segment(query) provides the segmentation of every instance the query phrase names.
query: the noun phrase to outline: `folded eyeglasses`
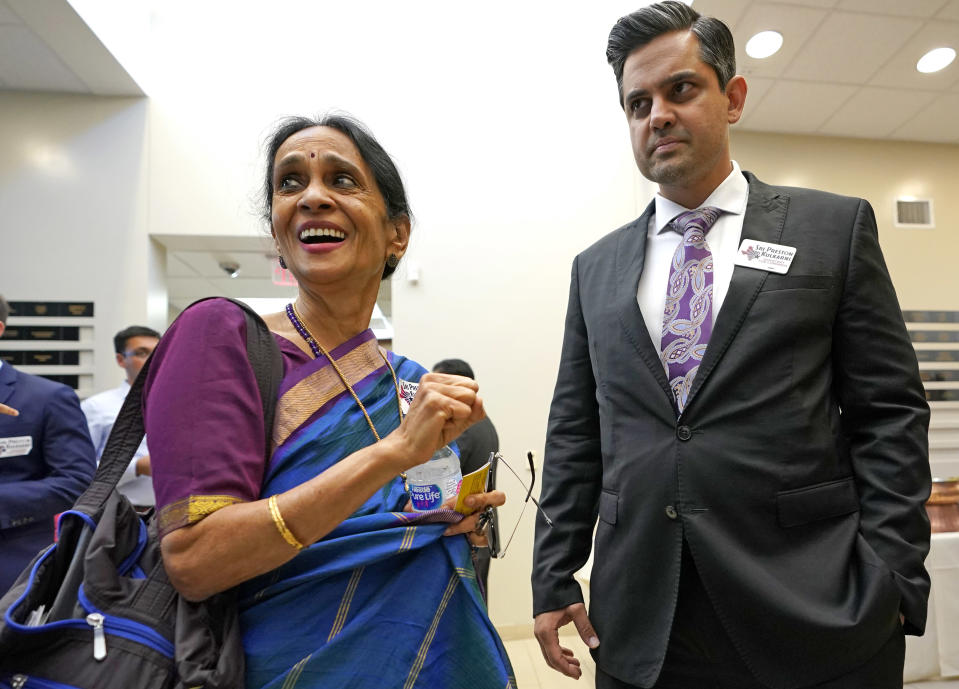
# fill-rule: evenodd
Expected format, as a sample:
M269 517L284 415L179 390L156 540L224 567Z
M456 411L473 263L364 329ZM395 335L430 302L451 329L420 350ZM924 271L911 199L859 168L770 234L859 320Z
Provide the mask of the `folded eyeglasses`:
M553 527L553 521L543 509L536 498L532 496L536 475L532 452L527 453L528 466L531 476L528 488L523 480L499 452L491 452L489 460L491 466L487 481L487 490L492 489L491 482L495 479L497 464L502 463L526 491L522 509L511 532L504 546L500 547L498 533L493 527L497 521L495 508L489 506L481 513L477 525L477 529L485 534L489 545L491 556L498 559L504 558L516 532L529 502L533 503L542 515L548 527Z

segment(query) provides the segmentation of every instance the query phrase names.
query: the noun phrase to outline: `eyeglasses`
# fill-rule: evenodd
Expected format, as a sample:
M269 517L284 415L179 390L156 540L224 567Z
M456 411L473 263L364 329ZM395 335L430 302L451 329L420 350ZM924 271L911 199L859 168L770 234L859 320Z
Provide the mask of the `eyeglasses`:
M496 527L498 523L497 514L493 507L487 507L479 517L478 526L486 536L489 545L491 556L498 559L504 558L521 521L528 504L531 500L544 518L546 523L551 528L554 523L532 495L536 475L532 452L527 452L528 467L531 475L531 479L528 487L500 453L490 453L490 471L487 481L487 491L492 487L488 484L495 478L497 465L501 462L516 479L526 491L523 506L506 543L501 549L499 545L499 533Z
M131 358L146 359L151 355L153 350L144 348L138 348L134 350L128 350L123 352L123 356L126 358Z

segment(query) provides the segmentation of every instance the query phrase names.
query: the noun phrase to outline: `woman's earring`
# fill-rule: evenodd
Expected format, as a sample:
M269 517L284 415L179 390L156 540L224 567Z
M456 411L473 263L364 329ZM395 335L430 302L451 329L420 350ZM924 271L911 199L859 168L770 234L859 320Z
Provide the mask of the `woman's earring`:
M280 267L285 270L287 269L287 266L282 255L278 255L278 262Z
M392 268L396 268L399 262L399 259L396 254L390 254L388 258L386 263L388 267Z

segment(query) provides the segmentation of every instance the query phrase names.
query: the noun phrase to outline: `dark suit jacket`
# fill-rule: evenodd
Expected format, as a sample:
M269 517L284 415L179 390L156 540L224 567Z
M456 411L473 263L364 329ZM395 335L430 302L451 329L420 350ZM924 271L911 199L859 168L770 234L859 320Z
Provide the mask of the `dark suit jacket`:
M465 475L477 470L487 463L491 452L497 452L499 448L498 436L494 426L488 417L485 417L478 422L464 431L455 441L460 450L460 461L462 474Z
M53 516L69 508L90 483L95 470L95 453L89 437L86 421L74 391L67 386L18 371L7 362L0 366L0 402L19 410L19 417L0 415L0 439L32 437L32 448L27 455L0 457L0 594L6 591L34 555L53 541Z
M534 613L556 609L583 599L572 575L586 561L597 516L590 616L602 643L595 655L604 671L624 681L647 687L659 676L677 596L682 541L685 536L709 596L736 647L761 682L782 689L815 684L861 665L891 636L902 610L907 633L922 633L930 581L923 565L930 537L924 506L930 487L927 441L928 411L915 357L880 250L873 211L866 201L811 190L768 186L746 172L750 187L742 237L798 248L786 275L737 266L683 414L678 419L656 345L650 341L636 298L652 204L639 219L603 238L575 259L561 360L548 429L541 503L556 525L551 530L538 518L533 571Z

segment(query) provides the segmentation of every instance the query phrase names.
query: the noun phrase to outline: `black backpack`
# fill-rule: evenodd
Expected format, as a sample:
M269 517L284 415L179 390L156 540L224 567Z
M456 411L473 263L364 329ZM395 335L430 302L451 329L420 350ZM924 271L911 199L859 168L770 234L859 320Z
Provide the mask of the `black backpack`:
M148 359L128 394L115 423L92 483L71 509L61 516L58 541L38 554L0 601L0 689L243 689L244 661L234 593L230 590L196 604L181 598L168 580L163 565L153 512L143 519L115 488L145 433L141 410L142 388L150 363ZM234 301L245 313L247 324L247 353L262 397L268 454L276 399L284 368L278 346L263 320L245 304Z

